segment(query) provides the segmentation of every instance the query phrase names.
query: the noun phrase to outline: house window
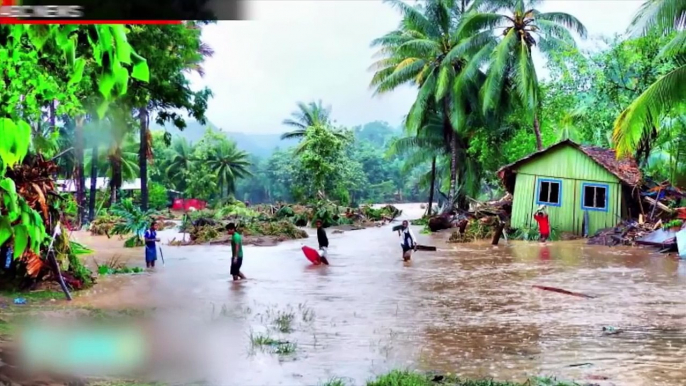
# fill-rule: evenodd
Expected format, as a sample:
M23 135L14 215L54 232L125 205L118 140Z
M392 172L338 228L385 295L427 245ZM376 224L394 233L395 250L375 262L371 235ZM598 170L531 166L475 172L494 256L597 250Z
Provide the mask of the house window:
M557 206L561 206L561 180L539 179L538 181L537 204L540 205Z
M582 196L582 208L590 210L607 211L608 209L608 185L596 184L583 184L582 189L583 189Z

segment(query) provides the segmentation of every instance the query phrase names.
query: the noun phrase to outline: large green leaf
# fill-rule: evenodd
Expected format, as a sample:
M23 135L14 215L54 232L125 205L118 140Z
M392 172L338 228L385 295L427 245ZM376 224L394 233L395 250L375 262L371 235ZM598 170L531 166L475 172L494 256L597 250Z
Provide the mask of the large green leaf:
M111 53L113 46L113 40L111 30L111 25L102 25L95 27L98 38L97 44L101 49L103 53Z
M15 144L15 155L17 159L17 162L22 162L26 156L29 150L31 142L31 127L26 121L21 120L16 123Z
M112 26L112 30L114 38L116 53L116 59L122 63L127 64L131 64L131 56L133 51L130 45L127 40L126 31L125 26L121 25L115 25L117 26Z
M12 167L18 160L14 151L15 147L16 125L10 118L0 118L0 155L6 167Z
M7 217L3 216L1 217L0 218L0 246L1 246L11 237L12 233L12 228L10 223Z
M29 238L29 234L27 229L25 225L22 224L14 227L14 249L13 253L14 255L14 259L20 258L28 246Z
M133 62L133 67L131 75L134 78L144 82L149 82L149 67L147 63L146 59L135 53L134 52L132 56Z
M82 80L84 70L86 62L85 58L81 57L81 58L76 59L73 70L72 75L69 81L69 84L73 84L78 83Z
M98 80L98 87L100 92L105 98L109 98L112 93L112 89L114 88L116 81L114 74L108 71L100 76Z
M127 70L121 66L117 61L113 66L113 72L115 80L115 84L117 85L117 96L125 95L128 89L129 74Z
M36 26L31 26L33 27L26 30L31 43L37 50L41 50L50 38L52 34L51 35L51 30L48 25L40 25Z

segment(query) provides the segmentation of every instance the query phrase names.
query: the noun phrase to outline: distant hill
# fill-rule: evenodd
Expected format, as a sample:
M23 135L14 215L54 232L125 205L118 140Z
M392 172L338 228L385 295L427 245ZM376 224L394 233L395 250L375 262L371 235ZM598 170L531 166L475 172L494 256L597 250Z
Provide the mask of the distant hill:
M280 134L257 134L237 132L228 132L216 129L218 132L223 133L229 138L235 141L239 149L243 150L250 154L261 158L271 156L276 148L288 148L297 144L298 139L280 140ZM377 146L383 146L392 136L401 134L401 129L391 127L388 123L376 121L352 128L357 139L366 142L370 142ZM192 143L196 143L201 140L208 126L216 128L217 126L208 121L206 126L194 120L188 120L186 128L182 131L170 125L167 126L168 130L173 136L186 138L186 140ZM152 129L164 130L164 126L154 124Z
M287 148L297 144L298 140L280 140L280 134L256 134L236 132L227 132L216 129L220 133L224 133L229 138L236 142L238 148L258 157L270 157L276 148ZM208 126L215 128L218 127L208 121L206 125L202 125L198 122L194 120L188 120L186 128L182 132L171 125L167 126L169 132L174 136L186 138L186 140L192 143L196 143L201 140ZM156 125L153 129L165 130L163 126Z

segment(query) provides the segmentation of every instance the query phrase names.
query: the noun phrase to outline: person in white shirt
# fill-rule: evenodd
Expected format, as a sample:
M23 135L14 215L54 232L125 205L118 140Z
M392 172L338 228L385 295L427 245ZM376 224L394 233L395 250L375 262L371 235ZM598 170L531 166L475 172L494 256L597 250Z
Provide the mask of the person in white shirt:
M408 221L402 221L402 228L398 230L399 235L401 239L400 242L402 247L403 253L403 260L407 262L411 259L412 250L416 250L417 246L417 242L415 237L409 225Z

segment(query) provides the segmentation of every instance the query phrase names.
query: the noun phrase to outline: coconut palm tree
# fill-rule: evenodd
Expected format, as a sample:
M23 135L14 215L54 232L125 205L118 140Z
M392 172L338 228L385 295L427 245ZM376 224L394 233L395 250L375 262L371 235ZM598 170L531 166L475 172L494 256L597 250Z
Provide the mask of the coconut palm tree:
M404 137L397 138L390 143L386 156L391 157L398 155L406 156L403 167L403 172L406 173L420 165L424 165L429 162L432 164L431 169L428 174L424 174L420 179L421 182L429 181L429 193L427 213L428 217L432 214L432 210L436 188L437 172L437 158L443 159L451 154L448 144L444 141L443 134L443 125L444 119L440 111L435 111L427 117L427 122L417 131L406 130L408 134Z
M619 115L614 124L613 139L618 156L624 156L634 152L640 144L660 127L660 119L667 115L673 107L684 104L686 100L686 64L681 60L682 65L663 76L652 84ZM686 2L682 0L647 0L638 11L630 27L635 35L645 35L653 29L663 33L678 32L675 36L662 50L656 60L686 56Z
M474 2L470 10L470 15L465 18L459 30L490 32L501 37L496 44L489 42L485 44L475 39L471 42L482 45L482 52L489 52L489 66L482 92L484 111L500 110L510 102L503 100L512 92L527 111L533 115L533 130L536 137L536 143L539 150L543 147L541 138L539 118L540 100L538 80L531 51L536 45L543 55L560 46L572 46L576 44L570 31L576 33L584 39L588 33L580 21L573 16L566 13L556 12L543 13L534 8L541 0L487 0Z
M169 151L170 152L169 159L169 163L165 171L166 176L170 181L174 182L185 179L192 165L195 160L193 154L193 148L184 137L178 137L173 141Z
M238 149L235 142L226 140L221 142L211 149L205 161L211 170L214 170L217 176L222 196L224 193L224 188L226 188L226 194L233 194L235 191L235 184L237 179L253 176L248 169L251 165L248 159L249 155L244 151Z
M141 173L141 206L144 211L148 208L148 163L153 157L150 127L151 114L158 112L158 121L172 121L178 128L184 128L185 121L178 114L170 112L176 109L186 110L190 116L204 123L204 108L200 107L198 95L204 95L192 91L185 73L194 72L202 77L205 73L202 65L206 58L212 57L215 51L200 39L201 26L208 23L195 21L188 21L176 26L139 26L132 29L129 40L133 46L137 48L137 53L148 60L152 75L149 82L144 85L135 82L127 94L129 104L134 107L135 113L139 128L139 166Z
M293 131L287 132L281 135L281 140L290 139L300 139L304 138L308 128L318 126L329 128L333 126L331 119L331 107L324 107L321 101L308 103L298 102L297 105L298 109L291 113L291 118L286 119L281 123L287 126L294 127ZM342 140L344 135L338 131L333 133Z
M118 193L124 181L130 181L135 179L139 174L139 169L137 161L137 152L139 145L135 139L133 134L129 132L124 134L122 138L111 143L106 153L97 151L93 154L93 149L89 149L85 150L85 161L84 169L91 170L96 169L98 175L108 177L110 185L110 206L119 200ZM93 180L91 180L91 188L93 188ZM92 165L95 160L96 165Z
M443 117L443 138L451 152L449 199L451 203L458 201L464 206L464 200L456 200L460 172L457 167L464 167L461 156L468 145L460 133L478 126L480 111L477 94L484 77L477 66L468 66L472 56L480 52L481 46L494 40L494 35L464 28L460 29L458 23L465 14L471 1L429 0L421 5L411 6L400 0L389 0L388 2L401 12L402 18L399 28L371 42L372 46L380 49L378 54L380 58L372 67L375 71L371 84L377 94L384 94L404 85L411 85L418 88L418 93L408 115L406 122L410 131L416 131L427 121L432 105L439 109Z

